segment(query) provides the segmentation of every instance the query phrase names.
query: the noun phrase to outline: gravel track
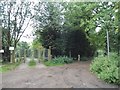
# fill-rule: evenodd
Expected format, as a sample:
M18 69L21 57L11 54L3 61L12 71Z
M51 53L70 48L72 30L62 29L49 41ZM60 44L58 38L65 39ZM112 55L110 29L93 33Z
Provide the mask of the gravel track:
M61 66L47 67L40 63L38 63L36 67L32 68L28 67L28 64L26 63L21 64L19 67L12 71L8 72L2 74L2 87L5 88L114 88L118 87L118 86L105 83L105 82L99 79L93 74L91 73L89 69L90 61L87 61L83 62L78 62Z

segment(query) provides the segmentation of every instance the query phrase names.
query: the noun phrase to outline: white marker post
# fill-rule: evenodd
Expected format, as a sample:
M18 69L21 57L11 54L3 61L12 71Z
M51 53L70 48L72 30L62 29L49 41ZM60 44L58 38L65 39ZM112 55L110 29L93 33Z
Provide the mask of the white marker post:
M14 49L14 47L9 47L10 53L11 54L10 63L12 63L12 58L13 60L12 53Z

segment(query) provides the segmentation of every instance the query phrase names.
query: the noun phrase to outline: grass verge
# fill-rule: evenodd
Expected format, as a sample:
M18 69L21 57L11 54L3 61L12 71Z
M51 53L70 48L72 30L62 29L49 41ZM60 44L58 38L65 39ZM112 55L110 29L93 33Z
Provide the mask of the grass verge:
M0 68L0 72L3 72L1 73L6 72L12 70L13 70L22 63L19 61L20 62L12 63L6 63L1 65Z

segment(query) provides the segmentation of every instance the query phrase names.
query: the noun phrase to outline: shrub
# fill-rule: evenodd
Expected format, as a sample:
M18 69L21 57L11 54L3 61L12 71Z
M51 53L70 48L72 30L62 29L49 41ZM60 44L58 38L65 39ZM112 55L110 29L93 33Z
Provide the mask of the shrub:
M31 67L36 65L36 62L34 60L30 60L29 65L30 67L31 65Z
M100 56L95 58L92 63L90 67L90 70L94 73L100 78L103 80L104 80L109 83L120 84L120 80L118 71L120 71L120 65L119 64L120 60L120 56L117 56L117 54L111 53L109 58L109 60L107 56L103 57L105 56Z
M62 56L64 57L61 56L59 57L55 57L53 60L54 63L62 63L60 64L68 63L72 63L73 61L73 59L66 56Z
M90 59L87 57L81 57L80 60L82 61L86 61Z
M73 61L73 59L66 56L62 56L64 57L60 56L60 57L56 57L50 61L47 61L43 63L48 66L53 66L66 64L74 62Z

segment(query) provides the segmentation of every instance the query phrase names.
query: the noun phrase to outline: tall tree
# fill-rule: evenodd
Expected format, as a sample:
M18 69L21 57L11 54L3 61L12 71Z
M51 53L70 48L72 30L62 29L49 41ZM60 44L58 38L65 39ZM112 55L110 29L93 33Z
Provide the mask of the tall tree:
M0 1L1 13L1 18L0 18L2 22L3 34L3 39L4 49L6 46L6 49L7 47L6 52L9 52L9 47L12 46L16 49L16 46L18 42L22 36L29 24L29 23L33 16L31 9L33 4L32 2L29 2L21 0L19 1L21 2L17 2L16 0L2 0L4 1ZM5 56L8 56L8 61L10 61L10 53L7 53L9 54ZM13 57L14 57L14 53L16 52L13 52ZM14 60L13 58L13 63L14 61Z
M106 53L107 51L107 34L106 34L108 30L109 35L110 51L115 51L116 49L117 42L116 35L117 34L116 31L115 16L115 8L114 10L115 6L115 3L113 2L100 2L94 10L95 18L94 17L96 26L101 28L101 29L97 35L96 38L99 38L94 40L97 40L94 42L98 42L96 44L100 45L98 47L105 50Z
M91 20L93 19L94 15L93 16L93 11L96 5L96 3L86 3L80 2L78 3L68 3L66 7L65 15L65 19L64 28L66 28L65 33L66 31L69 35L68 37L66 49L73 55L71 56L77 57L78 53L79 54L82 56L92 56L94 53L95 48L93 48L93 46L89 41L88 37L89 33L88 32L92 29L90 28L94 28L96 26L92 27L91 24Z
M40 4L36 5L35 10L36 15L35 17L35 21L37 22L35 26L38 29L34 32L36 32L37 37L39 37L39 39L44 47L47 48L49 48L50 45L52 48L52 53L56 54L57 52L58 51L55 43L56 43L57 38L59 38L60 34L61 27L62 23L62 14L61 16L62 6L58 3L56 3L52 2L54 3L48 2L41 2L43 3L38 3Z

